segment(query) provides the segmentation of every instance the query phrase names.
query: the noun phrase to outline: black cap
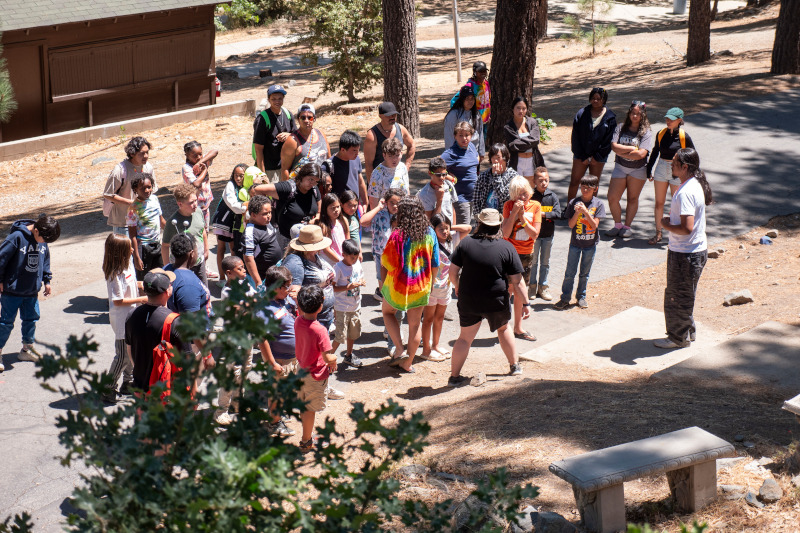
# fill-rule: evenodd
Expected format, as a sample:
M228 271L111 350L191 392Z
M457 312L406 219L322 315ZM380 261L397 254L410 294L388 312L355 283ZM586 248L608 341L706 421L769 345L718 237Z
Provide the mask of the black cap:
M174 273L158 268L152 270L145 275L143 282L143 288L146 295L153 296L157 296L166 292L169 288L171 284L176 278Z
M379 115L384 115L389 116L399 114L395 107L395 105L391 102L383 102L378 106L378 111Z

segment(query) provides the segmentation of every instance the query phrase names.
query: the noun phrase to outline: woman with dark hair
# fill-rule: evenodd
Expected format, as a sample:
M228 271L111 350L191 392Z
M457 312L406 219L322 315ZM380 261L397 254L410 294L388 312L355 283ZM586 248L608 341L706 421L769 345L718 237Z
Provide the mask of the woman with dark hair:
M334 305L335 297L333 288L334 278L334 269L320 257L320 252L330 246L331 240L324 236L320 227L312 224L308 224L301 227L297 238L291 240L286 249L282 263L292 274L292 285L289 293L296 294L303 286L316 285L323 289L324 299L323 306L317 319L326 329L330 329L334 319Z
M439 251L438 240L434 231L430 225L421 202L416 196L406 196L400 200L397 213L397 228L392 232L381 256L382 295L383 297L382 312L385 325L396 349L389 364L411 374L415 371L412 365L415 353L421 341L421 319L423 311L428 302L431 288L439 267ZM398 310L407 312L409 329L408 353L404 353L399 321L395 315Z
M479 155L479 161L482 161L485 151L485 143L483 131L483 124L474 92L470 86L463 86L451 108L446 115L444 121L444 139L446 148L454 144L455 140L454 132L456 124L464 121L470 123L474 129L471 141L477 150Z
M534 170L540 166L545 166L543 158L538 148L540 137L540 131L537 120L528 114L529 108L528 100L524 97L518 95L512 102L512 118L504 127L505 140L510 153L510 159L508 163L519 174L525 177L533 187L533 180Z
M592 175L600 177L604 166L611 151L611 140L617 125L616 115L606 107L608 92L602 88L593 88L590 92L588 105L578 111L574 118L573 123L571 142L573 157L572 171L568 191L568 202L577 196L581 178L588 172Z
M278 229L284 241L280 243L283 248L290 237L290 230L295 224L311 222L316 219L321 208L321 196L317 185L322 176L321 167L315 163L308 163L300 167L294 180L254 185L251 190L251 194L265 195L277 200L272 219L277 221Z
M509 185L512 179L519 174L509 166L510 152L503 143L496 143L489 149L489 159L492 166L480 174L475 184L472 201L472 213L480 213L483 209L490 208L500 211L505 203L509 200Z
M474 234L462 240L451 256L450 279L458 298L458 310L461 330L453 350L451 364L451 375L448 380L448 386L458 386L467 383L469 379L460 375L473 341L483 320L487 319L491 332L497 331L498 339L509 364L511 375L521 375L522 369L517 357L513 332L508 326L511 316L509 287L514 288L514 298L523 301L522 320L530 316L529 303L522 276L523 268L518 254L511 243L503 239L502 226L503 217L495 209L484 209L477 217L479 224ZM463 286L465 290L458 290Z
M151 179L153 195L157 192L158 188L155 180L153 167L148 161L151 144L143 137L137 136L130 139L125 148L127 159L114 166L106 182L104 189L103 215L107 218L107 224L112 227L112 232L123 235L128 235L128 231L126 219L129 209L135 198L131 185L134 179L147 176Z
M610 237L630 238L633 234L631 226L638 209L640 194L647 180L646 164L648 155L653 145L653 140L650 124L647 118L645 101L633 101L627 113L624 124L618 124L613 135L611 147L616 155L614 168L612 172L608 193L609 210L615 223L614 227L604 233ZM623 193L627 188L627 197L625 223L622 222L620 201Z
M698 282L708 257L707 247L705 206L710 205L713 200L711 188L704 173L700 168L699 156L693 148L684 148L677 151L672 161L672 174L680 179L681 184L672 199L669 216L663 217L662 222L663 229L669 232L669 240L667 264L667 284L664 294L664 309L667 337L653 342L656 347L670 349L687 347L695 338L696 331L693 316L693 310Z
M456 224L471 224L472 218L471 206L479 162L478 152L471 140L475 132L475 128L468 122L463 121L456 124L454 131L455 142L440 155L447 165L447 171L456 178L455 189L459 199L454 205Z

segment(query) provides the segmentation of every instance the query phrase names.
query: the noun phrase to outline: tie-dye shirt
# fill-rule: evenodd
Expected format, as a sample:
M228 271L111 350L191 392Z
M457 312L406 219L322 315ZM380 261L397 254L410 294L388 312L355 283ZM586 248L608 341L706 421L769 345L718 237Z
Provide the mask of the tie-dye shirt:
M161 231L160 219L162 215L162 211L159 200L155 194L151 194L151 196L144 202L137 197L130 206L127 217L127 227L137 227L137 237L140 243L147 244L162 242L160 236Z
M433 281L432 274L432 268L438 268L440 263L438 242L434 230L429 227L423 240L415 241L405 238L401 230L395 229L391 235L381 257L381 265L387 269L387 275L383 285L382 292L383 296L390 305L400 311L427 305Z

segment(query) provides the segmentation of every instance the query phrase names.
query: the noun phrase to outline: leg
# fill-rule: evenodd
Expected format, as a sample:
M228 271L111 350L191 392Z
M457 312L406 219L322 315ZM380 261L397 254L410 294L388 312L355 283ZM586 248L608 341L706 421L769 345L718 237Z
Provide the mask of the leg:
M577 247L570 245L568 253L568 259L563 282L562 287L561 301L568 303L571 299L574 280L578 270L578 265L581 254L581 249Z
M127 347L124 339L115 339L115 356L110 367L109 372L112 377L112 381L111 390L116 391L120 376L122 375L127 366L127 361L129 357L127 353Z
M39 320L40 316L38 297L24 297L20 309L20 317L22 322L21 326L22 340L23 344L33 344L35 341L36 322Z
M715 500L717 493L716 462L713 460L680 469L666 472L671 494L677 508L684 513L691 513L695 512L711 501Z
M314 427L315 419L315 411L308 410L303 412L301 416L302 430L301 443L308 442L312 437Z
M453 204L456 221L457 224L471 224L472 220L471 206L470 202L457 202Z
M549 263L553 242L553 237L549 237L547 238L541 238L536 241L540 247L541 253L538 282L540 286L549 287L549 273L550 267Z
M435 309L435 314L433 318L432 331L432 349L436 350L440 353L445 353L439 347L439 343L441 335L445 313L447 309L447 305L437 305Z
M707 251L687 254L669 251L667 266L667 287L665 291L664 309L667 332L668 337L674 342L681 343L690 339L690 334L695 333L695 325L693 319L693 310L696 292L696 287L707 259Z
M647 181L630 176L626 176L627 192L627 197L625 223L626 226L630 227L638 210L640 194L646 182Z
M404 353L404 348L401 335L400 324L396 316L397 310L385 301L382 304L382 313L385 327L388 332L392 344L396 347L396 351L393 355L394 357L398 357Z
M589 276L594 257L596 250L596 246L590 246L592 247L582 249L580 261L580 269L578 285L576 291L576 299L585 299Z
M518 362L515 346L514 337L507 324L497 329L498 339L502 350L510 365L515 364Z
M605 162L601 162L593 160L589 163L589 170L590 174L599 177L601 177L605 164Z
M226 250L226 242L222 240L217 235L217 247L216 260L218 268L219 276L220 281L226 281L226 277L223 270L222 266L222 262L224 258Z
M538 278L539 259L541 252L541 244L538 237L534 243L529 277L524 280L528 285L528 288L533 290L535 295L536 290L537 292Z
M654 181L654 193L655 197L654 214L656 230L657 232L661 232L663 228L661 221L663 217L663 212L666 199L666 194L668 186L668 182L658 181Z
M400 365L403 369L408 370L412 367L413 361L416 351L419 346L421 338L421 319L424 307L418 307L407 310L407 314L409 327L408 348L409 359L405 365Z
M609 211L610 211L615 224L621 223L621 207L620 202L622 195L626 188L626 178L611 178L607 194L608 198Z
M425 307L424 309L422 321L422 333L423 355L430 355L432 347L431 335L436 313L438 306L434 304Z
M9 338L15 322L18 311L22 304L22 298L8 295L5 293L0 293L0 350L4 348Z
M568 188L567 201L575 198L578 192L581 178L585 175L586 171L589 167L589 165L578 159L573 159L571 174L570 179L570 183Z
M346 346L346 353L352 355L354 349L354 345L355 339L349 338L348 336Z
M459 337L456 341L453 350L451 362L451 376L455 377L459 376L468 355L469 350L474 339L480 327L480 322L473 325L465 327L462 326Z

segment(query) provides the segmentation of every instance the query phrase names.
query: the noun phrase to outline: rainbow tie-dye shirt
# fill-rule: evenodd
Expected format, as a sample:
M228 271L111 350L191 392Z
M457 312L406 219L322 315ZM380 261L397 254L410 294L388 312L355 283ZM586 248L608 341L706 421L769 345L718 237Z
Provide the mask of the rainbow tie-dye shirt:
M392 233L381 256L381 265L387 269L387 275L382 288L383 297L396 309L405 310L427 305L433 281L432 268L439 268L439 244L433 229L429 227L423 241L412 241L406 238L401 230L395 229Z

